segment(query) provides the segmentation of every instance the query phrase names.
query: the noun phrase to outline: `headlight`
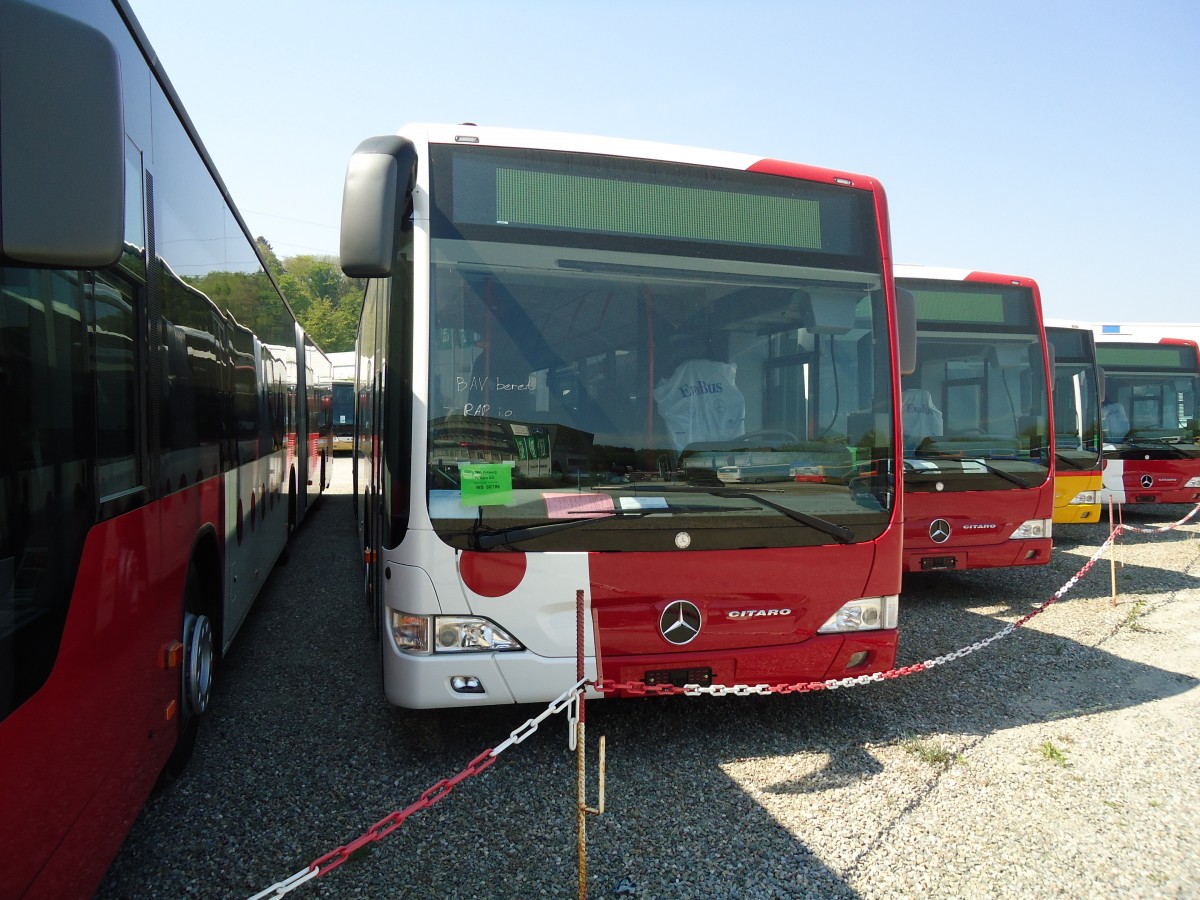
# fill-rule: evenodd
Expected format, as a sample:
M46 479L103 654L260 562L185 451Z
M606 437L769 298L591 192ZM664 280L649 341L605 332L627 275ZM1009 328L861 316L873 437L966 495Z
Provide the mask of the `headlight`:
M1082 491L1070 500L1068 505L1093 505L1099 503L1096 491Z
M518 641L490 620L477 617L440 616L435 618L435 652L457 652L519 650L525 649Z
M1035 539L1052 537L1052 521L1048 519L1039 519L1037 520L1028 520L1021 525L1010 535L1010 539Z
M1186 488L1200 488L1200 476L1196 476L1189 479L1184 486Z
M896 628L898 619L898 594L880 597L859 599L848 602L833 615L818 629L818 633L835 633Z
M490 620L480 617L458 616L418 616L390 610L393 639L398 649L412 653L494 651L525 649L518 641Z

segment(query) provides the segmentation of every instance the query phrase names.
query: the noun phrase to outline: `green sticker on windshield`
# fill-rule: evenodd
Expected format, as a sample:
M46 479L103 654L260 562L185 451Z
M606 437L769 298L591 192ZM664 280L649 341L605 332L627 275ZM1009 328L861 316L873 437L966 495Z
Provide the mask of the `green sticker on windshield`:
M461 504L465 506L503 505L512 503L512 466L508 464L480 464L460 466L460 474Z

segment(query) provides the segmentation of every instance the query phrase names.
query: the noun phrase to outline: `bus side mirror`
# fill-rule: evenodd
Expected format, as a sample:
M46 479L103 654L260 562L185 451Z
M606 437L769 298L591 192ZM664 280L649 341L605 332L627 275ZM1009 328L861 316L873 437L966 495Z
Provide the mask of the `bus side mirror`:
M900 372L901 375L911 375L916 371L917 361L917 342L916 303L915 296L912 292L902 288L896 288L896 306Z
M124 233L124 135L120 64L116 48L100 31L73 18L17 0L0 0L0 260L54 267L80 268L101 267L114 263L122 253Z
M411 142L397 136L369 138L357 147L348 165L343 196L340 238L340 263L345 276L356 278L386 277L391 275L395 261L397 232L408 194L412 191L416 170L416 152Z

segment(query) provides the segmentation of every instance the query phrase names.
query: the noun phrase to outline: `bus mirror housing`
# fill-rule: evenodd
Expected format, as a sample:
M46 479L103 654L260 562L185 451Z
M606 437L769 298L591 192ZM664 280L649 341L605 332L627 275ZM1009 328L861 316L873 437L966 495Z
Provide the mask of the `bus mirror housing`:
M382 136L365 140L356 148L348 166L344 188L340 235L340 263L345 276L356 278L388 277L392 274L396 253L397 230L408 196L412 192L416 171L416 153L412 143L398 136Z
M900 372L901 375L911 375L916 371L917 353L916 298L911 291L901 288L896 288L896 306Z
M120 61L115 47L99 30L70 17L16 0L0 0L0 260L54 267L79 268L102 267L114 263L122 253L124 233L124 135Z

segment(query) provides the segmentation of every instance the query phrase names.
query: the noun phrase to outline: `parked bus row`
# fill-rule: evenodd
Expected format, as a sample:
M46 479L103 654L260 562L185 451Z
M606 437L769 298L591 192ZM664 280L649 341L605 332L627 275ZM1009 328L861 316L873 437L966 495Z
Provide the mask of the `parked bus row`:
M546 701L558 695L575 672L575 593L583 595L588 678L623 684L793 683L881 672L893 664L902 572L1045 564L1051 551L1055 472L1050 360L1037 285L1030 278L890 264L885 195L873 178L692 148L461 125L416 125L363 143L350 161L343 207L341 260L346 275L368 279L358 346L355 493L366 564L366 599L377 630L387 698L406 708Z
M1200 327L1183 325L1112 325L1066 322L1062 330L1073 335L1094 335L1099 388L1103 468L1100 504L1194 504L1200 502L1200 343Z
M178 774L191 752L217 667L296 528L329 481L331 366L296 322L125 0L92 4L0 0L0 292L0 381L7 425L0 455L0 897L89 897L156 782Z
M1181 502L1160 489L1173 476L1186 494L1196 426L1196 346L1169 341L1131 352L1079 328L1045 329L1037 283L1026 277L892 264L886 194L872 177L784 161L662 144L462 125L417 125L363 142L350 160L343 205L340 260L347 276L367 279L354 363L324 355L300 329L125 0L80 7L65 0L0 0L3 85L0 158L0 373L14 428L0 481L0 790L1 895L60 896L91 892L156 780L173 778L188 757L216 669L288 540L327 484L333 449L351 449L366 598L390 702L419 709L550 701L576 681L577 594L582 595L586 678L618 696L634 685L792 684L878 673L894 666L903 573L1046 563L1055 521L1097 521L1101 472L1120 480L1122 502ZM1102 425L1100 398L1110 393L1132 417L1124 434Z
M1102 502L1199 502L1194 391L1180 342L1124 353L1083 327L1045 327L1038 286L1030 277L890 264L886 201L878 183L861 175L691 148L465 125L417 125L363 142L350 161L344 197L341 254L346 275L368 279L358 345L354 497L364 552L366 601L378 636L386 696L404 708L549 701L571 682L575 669L575 594L582 591L587 677L614 685L792 683L882 672L894 662L901 573L1047 564L1056 522L1099 522ZM1104 384L1145 424L1118 435L1100 427ZM1101 490L1102 470L1112 476L1185 489Z

